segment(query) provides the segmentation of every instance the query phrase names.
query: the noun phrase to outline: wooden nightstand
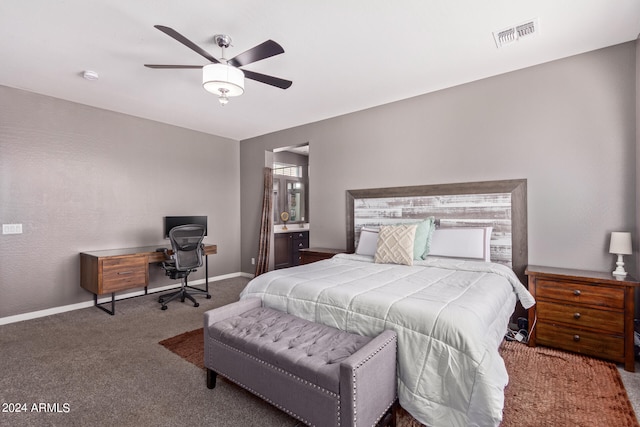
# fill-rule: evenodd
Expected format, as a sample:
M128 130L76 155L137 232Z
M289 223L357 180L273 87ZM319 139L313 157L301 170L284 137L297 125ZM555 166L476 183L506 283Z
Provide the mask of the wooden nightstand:
M536 324L529 338L529 346L543 345L601 358L624 364L625 370L633 372L635 368L634 349L634 292L640 283L630 276L621 281L614 278L611 273L536 266L528 266L525 273L528 277L528 287L530 292L536 299L536 305L529 310L529 326Z
M301 258L300 264L307 264L318 261L331 258L335 255L341 253L345 253L346 251L341 249L321 248L308 248L299 250Z

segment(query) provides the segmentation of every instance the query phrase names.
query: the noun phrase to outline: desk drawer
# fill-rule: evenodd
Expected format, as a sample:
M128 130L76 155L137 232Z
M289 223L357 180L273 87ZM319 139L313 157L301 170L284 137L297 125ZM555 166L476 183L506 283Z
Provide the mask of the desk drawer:
M590 285L582 283L538 279L536 286L536 299L550 299L559 300L571 304L585 304L620 309L624 309L624 288L612 288L599 285Z
M537 301L537 312L538 318L549 323L558 323L565 324L571 327L594 329L615 334L623 334L624 328L624 317L622 311L613 311L596 309L578 306L558 304L545 301Z
M550 347L562 349L574 352L616 361L624 361L624 339L622 335L614 335L604 334L573 328L566 328L541 322L537 324L537 344Z
M141 256L113 257L102 260L102 293L109 293L137 287L143 287L147 286L148 280L148 270L147 257L143 255Z

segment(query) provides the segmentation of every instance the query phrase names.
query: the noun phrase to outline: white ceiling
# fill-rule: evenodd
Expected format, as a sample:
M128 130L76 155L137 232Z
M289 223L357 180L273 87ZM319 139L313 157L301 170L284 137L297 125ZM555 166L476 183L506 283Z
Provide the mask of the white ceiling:
M640 0L367 0L236 0L232 1L198 0L1 0L0 5L0 84L239 140L348 113L635 39L640 31ZM227 56L232 57L270 38L282 45L286 53L243 67L253 71L293 80L293 86L285 91L247 79L244 94L222 108L215 97L201 87L201 70L159 70L142 67L144 63L205 65L208 61L152 26L156 24L168 25L218 58L221 53L213 41L214 34L227 33L234 40ZM498 49L491 33L534 18L539 20L539 34ZM97 82L81 78L82 70L95 70L101 76Z

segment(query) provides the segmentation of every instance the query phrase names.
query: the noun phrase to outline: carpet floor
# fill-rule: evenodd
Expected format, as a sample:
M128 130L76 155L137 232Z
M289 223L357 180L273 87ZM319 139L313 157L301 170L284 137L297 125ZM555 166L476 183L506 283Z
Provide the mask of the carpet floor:
M241 277L210 282L211 300L198 296L199 307L177 301L169 303L167 311L161 311L156 294L116 302L116 315L111 316L93 307L0 326L0 404L7 404L5 413L0 406L0 427L87 427L207 426L212 427L293 427L298 423L282 412L249 393L221 381L214 391L206 388L206 373L157 344L161 340L203 326L203 312L237 300L248 279Z
M157 343L203 326L203 312L237 300L248 279L238 277L210 282L211 299L197 298L200 304L198 308L176 301L169 304L168 310L161 311L155 294L116 302L116 314L112 316L92 307L0 326L0 403L7 408L0 407L0 426L22 427L39 426L103 426L107 427L179 426L183 425L221 427L235 426L278 427L295 427L297 421L258 398L224 381L220 381L214 390L207 389L205 372ZM620 372L633 402L639 402L640 373ZM596 382L583 386L574 386L573 391L578 395L599 387ZM522 426L528 425L524 414L516 414ZM518 368L526 377L534 368ZM522 397L514 405L523 410ZM624 425L615 421L606 427ZM601 425L592 421L589 426Z
M500 351L510 376L510 382L505 391L505 407L501 427L568 426L579 426L590 427L595 426L640 427L616 366L611 363L583 356L541 347L530 348L520 343L506 341L501 346ZM203 330L201 328L161 341L160 344L190 362L203 369ZM401 408L396 418L398 427L418 427L422 425Z

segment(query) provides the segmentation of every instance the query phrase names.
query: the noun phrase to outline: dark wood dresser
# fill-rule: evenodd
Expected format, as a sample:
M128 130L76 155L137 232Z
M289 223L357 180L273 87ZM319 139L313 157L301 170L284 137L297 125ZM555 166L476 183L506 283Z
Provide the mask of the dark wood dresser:
M307 264L318 261L331 258L335 255L341 253L345 253L346 251L341 249L323 248L309 248L305 249L301 249L300 252L301 260L300 264Z
M274 234L274 269L286 268L299 265L302 263L300 250L309 247L309 231L288 231Z
M537 266L528 266L525 273L528 277L528 286L530 293L536 298L536 305L529 310L528 318L530 327L534 326L529 339L529 346L541 345L561 349L622 363L627 371L635 371L634 346L634 298L635 290L640 284L633 277L628 276L623 280L618 280L610 273Z

